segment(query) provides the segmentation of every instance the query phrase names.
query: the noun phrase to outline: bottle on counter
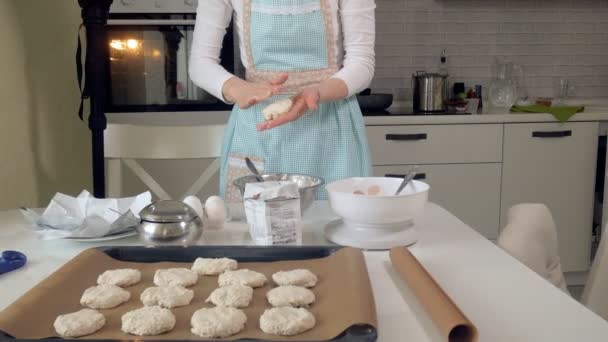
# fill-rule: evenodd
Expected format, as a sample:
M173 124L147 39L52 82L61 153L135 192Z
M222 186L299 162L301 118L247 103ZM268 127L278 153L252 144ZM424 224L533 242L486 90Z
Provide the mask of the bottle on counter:
M478 113L482 113L483 111L482 86L480 85L476 85L475 88L476 93L479 100L478 109Z

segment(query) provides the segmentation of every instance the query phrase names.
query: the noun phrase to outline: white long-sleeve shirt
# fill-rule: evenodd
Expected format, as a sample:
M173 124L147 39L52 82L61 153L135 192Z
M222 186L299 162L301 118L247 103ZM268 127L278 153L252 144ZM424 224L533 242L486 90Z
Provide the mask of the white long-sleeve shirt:
M331 77L343 80L348 87L348 96L352 96L366 88L372 80L375 64L374 44L375 38L375 0L327 0L331 11L332 18L334 23L333 28L335 56L341 68ZM233 76L220 65L220 54L224 35L232 17L233 12L239 39L240 57L244 66L248 69L243 36L243 0L200 0L198 8L190 60L189 74L192 81L209 93L223 101L222 87L227 80Z

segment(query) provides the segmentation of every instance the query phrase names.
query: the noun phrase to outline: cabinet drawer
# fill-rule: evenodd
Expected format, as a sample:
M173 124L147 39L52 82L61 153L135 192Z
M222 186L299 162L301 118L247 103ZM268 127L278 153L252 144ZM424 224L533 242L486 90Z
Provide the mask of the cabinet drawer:
M420 165L417 178L426 182L430 185L429 200L442 206L484 236L490 239L497 239L499 226L501 163L488 163L486 164L478 164ZM375 176L402 175L413 167L405 166L374 166L374 172Z
M501 226L506 225L506 215L511 206L520 203L545 203L551 211L557 227L561 263L563 271L584 271L588 269L590 261L594 184L595 179L598 133L598 122L577 122L573 123L506 124L505 129L504 154L502 189Z
M399 126L367 126L367 132L374 166L375 165L424 164L468 163L483 162L500 162L502 158L502 124L480 124L476 125L421 125Z

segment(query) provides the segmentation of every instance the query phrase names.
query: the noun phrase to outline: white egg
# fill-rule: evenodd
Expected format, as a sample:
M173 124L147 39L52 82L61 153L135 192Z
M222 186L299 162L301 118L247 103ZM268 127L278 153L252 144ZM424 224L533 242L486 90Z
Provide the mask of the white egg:
M202 220L204 215L202 201L201 203L200 199L196 196L191 195L184 198L183 202L192 208L197 214Z
M206 200L204 209L210 228L222 228L227 216L227 212L226 207L224 201L220 197L216 196L211 196Z

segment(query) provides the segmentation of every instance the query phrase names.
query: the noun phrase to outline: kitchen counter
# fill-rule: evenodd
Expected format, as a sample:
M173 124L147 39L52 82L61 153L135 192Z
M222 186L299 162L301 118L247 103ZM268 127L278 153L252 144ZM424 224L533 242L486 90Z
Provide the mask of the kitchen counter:
M483 114L470 114L460 115L456 114L444 115L365 115L364 119L367 126L388 125L422 125L445 124L475 124L508 123L557 122L551 114L533 114L509 113L505 108L486 108ZM146 113L107 113L108 123L149 125L154 126L184 126L207 125L222 125L226 123L230 115L230 111L212 111L208 112ZM597 121L608 121L608 106L586 107L585 112L574 115L568 122ZM387 110L392 113L407 112L412 109L402 103L396 103Z
M397 115L375 116L365 116L365 122L366 126L388 125L422 125L445 124L480 124L503 123L523 123L546 122L557 122L553 115L544 113L510 113L501 110L493 109L485 113L481 114L469 114L459 115L455 114L447 115L409 115L403 116ZM569 119L568 122L597 121L608 121L608 108L604 109L598 108L597 109L591 108L582 113L578 113Z

